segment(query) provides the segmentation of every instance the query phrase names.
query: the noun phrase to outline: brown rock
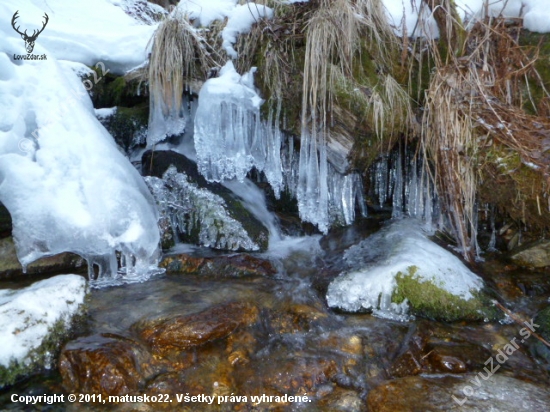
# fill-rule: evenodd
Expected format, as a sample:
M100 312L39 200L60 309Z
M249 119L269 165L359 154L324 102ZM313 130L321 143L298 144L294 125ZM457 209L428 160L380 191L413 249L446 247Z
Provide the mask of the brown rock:
M85 261L80 256L70 253L62 253L57 255L40 259L27 266L26 274L40 274L67 271L73 272L82 267L86 267ZM24 272L17 258L14 241L11 237L0 239L0 279L5 279L20 275Z
M146 378L153 374L155 369L152 358L145 348L135 341L115 334L100 334L78 339L69 343L64 347L60 356L59 367L64 386L69 392L111 395L123 395L132 393L143 387Z
M511 255L511 259L516 263L523 266L529 266L538 268L543 267L550 266L550 240L542 240L522 246Z
M256 307L245 303L232 302L215 306L198 313L173 317L166 319L158 319L141 321L131 327L151 348L153 352L162 356L188 349L214 340L223 338L227 336L240 326L246 326L258 321L258 311Z
M168 256L161 262L160 266L167 269L167 272L172 273L197 274L202 276L223 277L266 276L272 276L277 273L275 269L269 261L245 254L229 255L225 255L213 257L198 257L187 254L180 254L173 256Z

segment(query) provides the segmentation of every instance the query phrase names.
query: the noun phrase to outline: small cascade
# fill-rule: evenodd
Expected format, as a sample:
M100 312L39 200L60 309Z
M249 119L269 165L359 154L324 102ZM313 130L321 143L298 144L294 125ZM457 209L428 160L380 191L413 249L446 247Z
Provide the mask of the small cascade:
M293 137L285 135L279 128L281 108L277 107L269 112L267 122L260 119L260 106L263 102L254 88L253 80L254 68L242 76L237 73L232 63L228 62L222 69L219 77L208 80L201 89L194 124L194 140L199 171L208 181L229 182L229 187L238 191L242 189L233 180L243 183L247 175L253 168L262 173L278 198L282 190L286 190L297 198L301 220L315 224L325 234L333 224L345 225L351 224L355 218L356 209L366 216L361 177L357 173L341 174L327 161L327 146L305 131L300 139L300 151L296 150ZM243 193L236 194L247 202Z

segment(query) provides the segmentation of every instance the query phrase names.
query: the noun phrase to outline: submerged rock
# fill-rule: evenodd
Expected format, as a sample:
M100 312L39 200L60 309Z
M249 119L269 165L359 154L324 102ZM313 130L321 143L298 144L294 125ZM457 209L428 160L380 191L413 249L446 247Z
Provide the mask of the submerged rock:
M245 254L226 255L213 257L198 257L187 254L177 254L179 255L169 256L164 259L159 266L167 269L169 273L197 274L202 276L219 277L268 276L272 276L276 274L276 270L268 260L261 259L251 255Z
M539 268L542 267L550 266L550 240L542 240L523 246L511 254L511 259L516 263L523 266L527 266Z
M329 306L342 309L346 311L372 310L376 315L403 320L407 319L409 311L413 315L444 321L469 320L484 320L497 318L498 314L483 291L484 284L481 278L470 271L457 257L428 239L420 222L414 219L404 219L396 221L345 252L345 258L350 270L343 273L329 285L327 299Z
M26 274L42 274L56 272L64 272L77 270L84 265L84 259L77 255L70 253L62 253L56 255L40 259L32 263L27 266ZM11 236L0 240L0 279L5 278L9 278L23 274L23 269L17 257L15 245Z
M85 296L87 292L86 281L83 277L76 275L61 275L34 283L30 286L19 290L4 289L0 291L0 387L14 383L17 379L45 369L50 369L57 355L61 343L69 336L71 328L78 316L82 314Z
M258 309L254 306L245 303L229 302L231 303L217 305L198 313L176 316L165 319L142 320L131 328L150 346L153 353L161 355L167 355L173 352L179 352L208 342L226 337L239 327L251 325L258 320Z
M418 376L402 378L387 382L370 391L366 402L370 412L446 411L450 410L495 412L530 411L545 411L550 410L550 394L545 386L530 383L497 374L485 380L476 375L470 374L461 376L454 376L422 377Z
M145 378L151 376L153 371L152 358L145 347L133 340L125 337L113 334L101 334L81 338L69 343L64 347L60 357L59 368L65 388L72 392L109 395L123 395L135 392L145 385Z
M162 218L167 218L171 225L171 229L182 241L223 250L246 251L262 251L267 249L269 236L268 230L245 208L240 200L228 189L217 183L209 183L198 172L196 164L179 153L168 151L148 151L142 157L143 173L150 176L145 178L158 204Z

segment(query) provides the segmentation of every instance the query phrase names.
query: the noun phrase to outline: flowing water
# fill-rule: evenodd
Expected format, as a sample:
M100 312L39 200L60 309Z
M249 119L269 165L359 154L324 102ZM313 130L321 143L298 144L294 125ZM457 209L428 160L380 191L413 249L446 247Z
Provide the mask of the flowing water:
M81 333L87 335L114 334L136 339L132 326L142 320L195 314L228 302L243 302L257 308L258 321L236 331L227 338L218 339L188 350L187 366L178 372L178 380L185 383L181 390L215 396L229 395L247 396L249 402L226 402L210 405L179 404L175 410L272 410L359 411L366 410L365 400L372 388L391 378L420 379L424 385L434 379L445 390L435 393L434 404L458 408L451 396L457 384L441 374L453 373L457 380L473 377L484 368L485 361L501 347L518 335L520 327L514 323L466 323L449 324L419 319L406 323L377 318L369 314L345 314L328 310L324 297L329 282L340 272L343 251L378 229L378 221L371 218L350 227L334 231L327 235L280 240L268 253L255 255L261 259L270 260L276 271L268 276L228 277L224 272L207 276L176 274L169 271L146 282L91 291L87 326ZM527 315L545 303L550 295L550 282L540 274L516 272L497 260L490 259L476 270L498 287L498 295L507 302L515 302L515 309ZM501 366L497 377L483 383L495 398L505 396L511 383L501 379L518 378L528 383L548 385L548 352L532 337ZM148 403L102 407L89 403L25 406L8 401L11 394L42 394L65 393L57 373L53 371L3 391L0 400L1 410L165 410L163 405ZM307 395L310 402L287 403L265 402L252 406L250 398L263 395ZM179 246L175 253L185 252L195 257L224 258L222 254L199 248ZM169 381L161 374L148 380L144 391L166 390ZM469 410L486 410L482 399L474 396ZM411 397L410 388L404 384L399 390Z

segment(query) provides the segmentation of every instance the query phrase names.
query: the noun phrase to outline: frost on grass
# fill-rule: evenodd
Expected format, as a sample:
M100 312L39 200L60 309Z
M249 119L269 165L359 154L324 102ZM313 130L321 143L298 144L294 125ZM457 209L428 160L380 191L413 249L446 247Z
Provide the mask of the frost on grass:
M329 285L327 299L329 306L338 308L348 311L371 310L379 316L406 320L411 301L414 309L422 315L422 310L429 304L435 305L431 312L425 316L454 320L454 315L447 313L451 309L459 312L466 307L472 310L474 317L484 319L486 314L477 312L481 307L481 303L477 301L484 282L466 267L457 257L428 239L420 221L413 219L405 219L396 221L345 252L345 259L350 269L338 277ZM426 290L432 295L439 294L436 300L429 296L421 296ZM411 286L414 282L416 289Z
M17 290L5 289L0 291L0 386L12 383L19 377L33 372L39 368L51 368L59 343L66 335L74 317L79 314L82 310L87 289L85 279L77 275L60 275L45 280L39 281L23 289Z

